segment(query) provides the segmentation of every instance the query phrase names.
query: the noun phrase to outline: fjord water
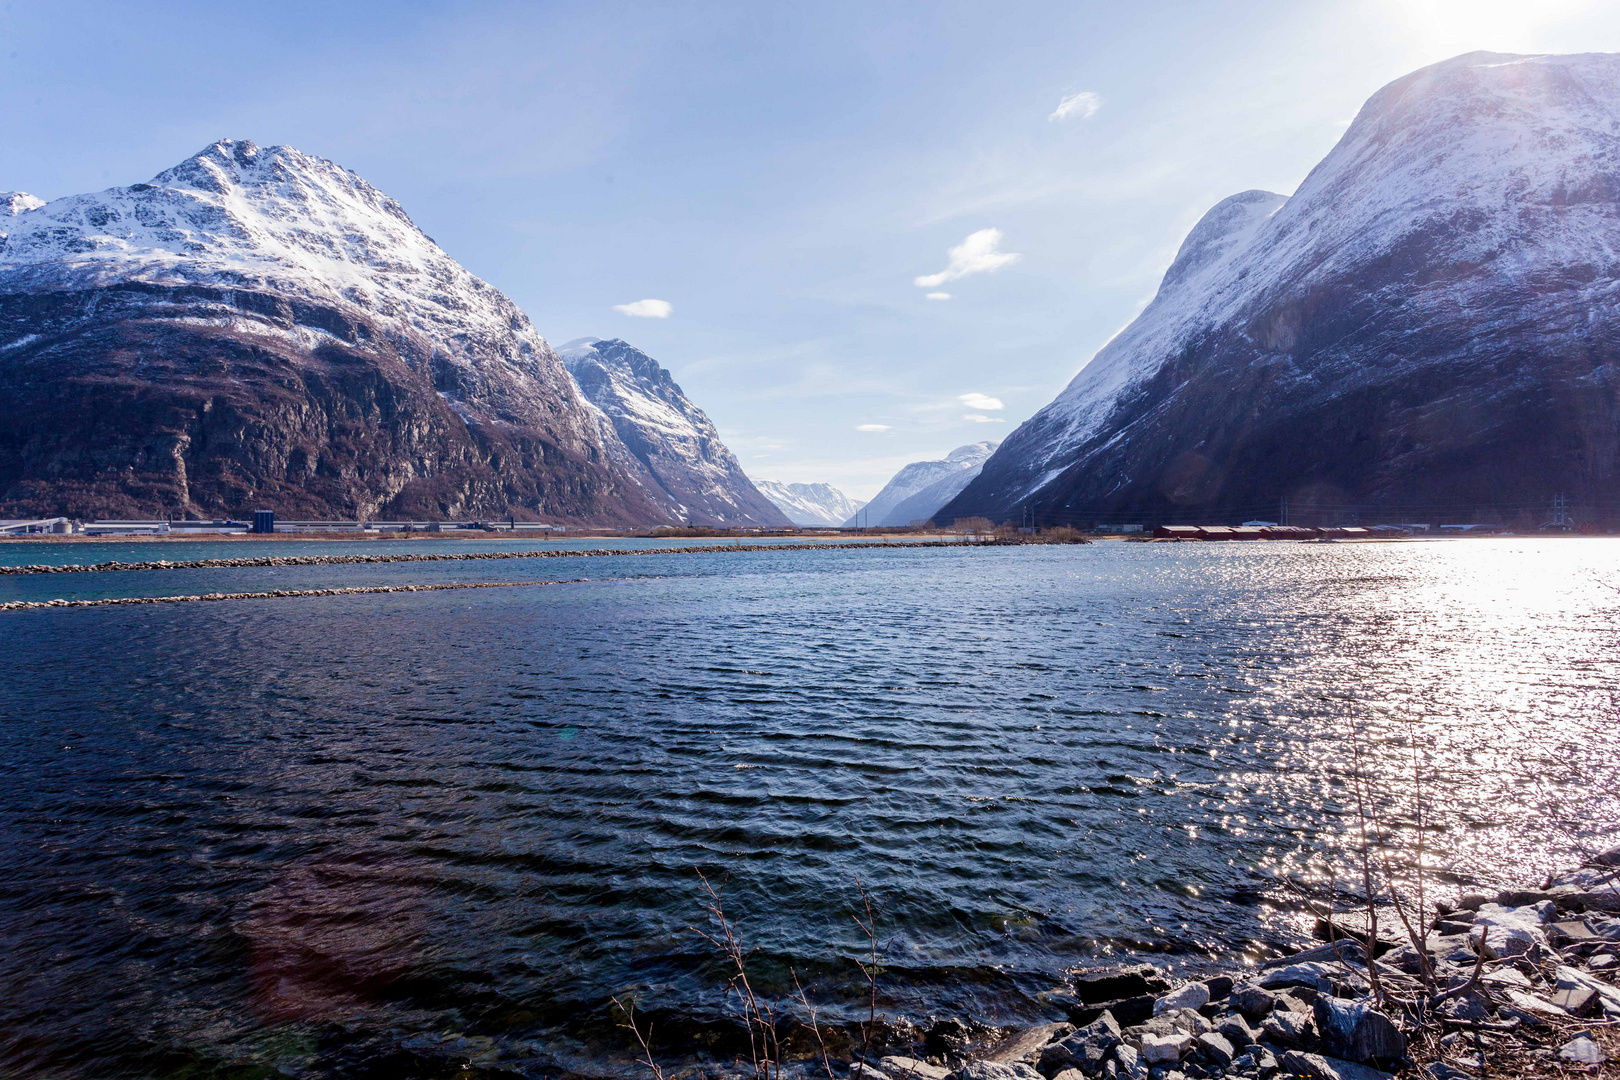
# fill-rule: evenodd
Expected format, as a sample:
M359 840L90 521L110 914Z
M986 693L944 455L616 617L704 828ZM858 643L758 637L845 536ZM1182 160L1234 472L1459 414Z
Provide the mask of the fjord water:
M494 562L132 572L0 578L0 599L84 598L461 581L593 579L531 588L0 612L7 667L0 694L0 1059L23 1075L213 1075L251 1066L296 1075L419 1070L469 1059L527 1076L623 1055L607 998L629 993L671 1030L717 1016L721 976L700 939L699 871L724 886L769 992L785 993L791 966L834 1019L857 1001L857 878L880 904L885 1012L1012 1023L1062 1015L1046 997L1065 969L1134 953L1185 968L1298 940L1304 927L1278 874L1312 877L1347 843L1345 772L1358 748L1385 799L1407 797L1415 738L1433 824L1429 852L1454 887L1522 883L1569 858L1569 844L1539 816L1583 766L1620 760L1614 694L1620 674L1620 542L1603 539L1503 539L1379 544L1146 544L930 550L793 551ZM164 544L0 547L6 564L352 550L348 545ZM1392 805L1387 823L1409 832L1410 812Z

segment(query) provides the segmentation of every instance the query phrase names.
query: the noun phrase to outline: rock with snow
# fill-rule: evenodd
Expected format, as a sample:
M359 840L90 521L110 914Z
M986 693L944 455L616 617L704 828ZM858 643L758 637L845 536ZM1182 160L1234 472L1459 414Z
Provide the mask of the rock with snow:
M597 415L599 430L611 456L678 520L695 525L729 527L789 525L789 519L747 477L706 414L687 398L668 371L646 354L618 339L583 338L567 343L557 351L574 382Z
M903 526L930 519L976 477L998 445L993 442L980 442L955 448L944 459L914 462L902 467L865 508L865 512L858 519L852 516L843 523L849 526Z
M1424 512L1539 524L1532 510L1560 491L1574 504L1614 507L1620 500L1620 98L1620 55L1516 56L1475 52L1417 71L1379 90L1291 197L1251 190L1218 203L1189 234L1149 306L1090 361L1056 399L1009 436L973 482L940 513L1017 520L1024 510L1067 521L1242 519L1287 497L1295 519Z
M224 139L148 182L46 202L8 194L0 224L0 412L0 516L55 514L90 517L219 515L264 507L295 518L496 516L634 524L671 519L608 459L597 425L556 355L516 304L456 262L414 224L400 205L351 171L295 149Z
M755 487L769 499L795 524L808 527L836 528L865 505L863 501L853 500L840 490L828 484L782 483L769 480L754 480Z

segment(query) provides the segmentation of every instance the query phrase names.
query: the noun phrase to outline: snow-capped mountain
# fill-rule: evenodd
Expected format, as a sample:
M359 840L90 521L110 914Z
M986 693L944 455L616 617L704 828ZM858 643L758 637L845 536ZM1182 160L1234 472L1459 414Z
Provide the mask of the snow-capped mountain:
M909 463L898 471L865 509L858 522L852 517L845 522L850 525L863 524L870 526L902 526L931 519L939 509L949 502L975 478L998 445L993 442L980 442L957 447L943 459Z
M810 527L838 527L866 504L862 501L851 499L839 489L827 484L782 483L768 480L754 480L755 486L781 510L794 524Z
M45 205L45 201L25 192L0 191L0 217L10 217L27 210L35 209ZM0 228L0 241L4 240L7 234L6 229Z
M147 183L47 202L10 192L0 201L0 389L9 404L0 421L0 511L106 516L237 512L263 506L293 517L492 515L639 523L671 520L608 457L594 418L553 352L514 303L463 268L414 225L400 205L345 168L294 149L224 139Z
M611 456L640 481L652 499L663 502L676 519L698 525L737 526L783 526L791 522L747 477L705 413L690 401L666 370L648 355L617 339L582 338L562 346L558 352L575 383L596 414L602 436Z
M1255 190L1231 197L1214 207L1188 236L1149 307L1085 366L1058 398L1018 429L942 516L1014 517L1027 506L1046 519L1254 516L1289 498L1295 513L1388 512L1511 519L1515 507L1540 508L1554 491L1586 504L1616 506L1620 489L1620 55L1522 56L1473 53L1417 71L1379 90L1291 198Z

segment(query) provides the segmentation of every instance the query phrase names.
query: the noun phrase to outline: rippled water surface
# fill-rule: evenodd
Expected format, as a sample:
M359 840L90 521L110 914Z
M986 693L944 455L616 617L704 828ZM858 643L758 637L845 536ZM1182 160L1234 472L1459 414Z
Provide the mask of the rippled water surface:
M877 898L886 940L882 1007L893 1016L959 1015L1006 1023L1046 1018L1060 971L1132 951L1189 967L1295 940L1301 926L1276 876L1334 856L1344 832L1342 774L1358 746L1400 829L1414 743L1437 832L1429 840L1453 887L1526 881L1568 856L1567 844L1536 817L1583 761L1620 758L1613 691L1620 678L1620 541L1508 539L1380 544L1141 544L936 550L795 551L365 566L157 571L0 578L0 601L471 581L591 580L518 589L0 612L0 837L0 1059L23 1076L405 1074L471 1059L516 1075L547 1075L619 1052L606 998L628 992L672 1025L714 1017L719 973L689 927L700 923L698 871L722 880L767 988L782 993L790 965L833 1016L853 999L856 878ZM7 564L292 552L297 545L242 543L0 546ZM424 551L475 550L446 540Z

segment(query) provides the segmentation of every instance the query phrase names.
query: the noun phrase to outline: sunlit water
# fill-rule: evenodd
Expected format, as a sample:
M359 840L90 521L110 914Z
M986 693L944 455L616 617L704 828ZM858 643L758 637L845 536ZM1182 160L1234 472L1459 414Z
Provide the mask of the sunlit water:
M623 1055L606 999L628 994L674 1029L716 1017L720 976L700 938L699 871L722 881L767 991L784 995L790 966L834 1019L857 1000L857 878L878 902L885 947L881 1008L892 1017L960 1016L1007 1024L1061 1015L1045 997L1066 969L1136 952L1177 967L1239 961L1300 938L1302 922L1279 873L1321 880L1347 835L1345 774L1358 748L1390 826L1409 840L1414 741L1429 816L1428 853L1445 889L1527 882L1569 857L1569 840L1539 816L1585 763L1620 760L1614 693L1620 676L1620 541L1531 539L1382 544L1134 544L927 551L819 551L0 578L0 600L154 595L342 585L591 578L535 588L0 613L5 669L0 695L0 1060L22 1076L452 1074L468 1058L511 1075L551 1075ZM225 544L1 545L5 563L368 550L382 546Z

